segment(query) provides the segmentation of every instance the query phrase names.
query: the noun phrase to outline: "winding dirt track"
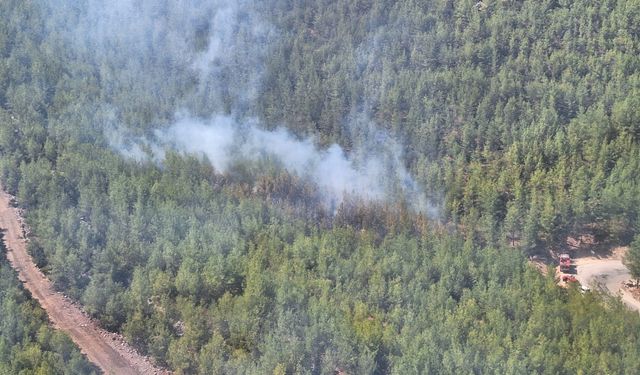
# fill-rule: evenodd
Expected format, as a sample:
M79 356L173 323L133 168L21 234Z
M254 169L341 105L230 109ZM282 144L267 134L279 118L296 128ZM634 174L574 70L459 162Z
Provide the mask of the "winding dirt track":
M68 334L86 356L106 374L169 374L168 371L153 366L147 358L140 355L119 336L102 329L76 305L63 295L54 291L52 284L36 266L26 249L26 242L22 234L21 218L17 209L11 207L11 197L0 187L0 227L4 233L4 240L7 250L7 257L14 269L18 272L19 278L47 313L54 326Z

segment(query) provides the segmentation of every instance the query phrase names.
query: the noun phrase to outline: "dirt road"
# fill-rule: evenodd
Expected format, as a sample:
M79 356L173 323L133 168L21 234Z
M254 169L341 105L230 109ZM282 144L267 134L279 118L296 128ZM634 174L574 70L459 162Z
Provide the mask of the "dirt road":
M21 219L18 210L10 206L11 198L0 186L0 227L4 233L4 239L7 249L7 257L14 269L18 272L19 278L47 313L54 326L68 334L90 361L97 365L105 374L168 374L169 372L153 366L147 358L140 355L119 336L108 332L102 329L76 305L69 299L54 291L52 284L36 266L26 249L26 243L23 237Z
M619 257L605 258L589 257L575 258L577 274L576 277L581 284L592 287L598 287L615 296L620 296L623 302L632 309L640 312L640 302L629 293L622 288L623 283L631 278L629 271L623 264Z

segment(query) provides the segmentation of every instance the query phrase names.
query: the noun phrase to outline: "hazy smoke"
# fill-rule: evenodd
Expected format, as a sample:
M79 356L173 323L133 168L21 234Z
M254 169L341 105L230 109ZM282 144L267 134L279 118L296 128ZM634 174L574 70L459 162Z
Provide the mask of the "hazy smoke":
M265 157L275 160L284 168L315 183L329 204L337 204L347 195L354 195L366 200L405 199L420 211L429 211L423 194L404 166L401 146L388 135L377 130L364 114L345 121L345 126L353 129L355 144L348 154L337 144L320 150L311 139L299 140L284 129L269 131L262 128L254 105L261 90L261 80L270 49L278 33L262 16L261 7L268 7L269 3L249 0L174 0L159 2L155 0L126 0L77 2L68 0L50 0L52 30L67 30L62 36L74 47L79 60L98 61L100 84L114 94L114 100L98 104L113 109L101 122L106 124L105 135L109 143L126 157L140 161L151 160L162 161L166 148L186 153L205 155L218 171L227 172L237 161L258 161ZM127 122L126 113L137 113L151 108L158 118L150 119L157 131L144 131L151 125Z
M246 1L219 1L209 25L208 41L206 49L194 57L191 67L198 71L198 88L193 97L191 102L200 103L205 102L204 108L213 102L218 104L218 111L223 109L237 113L245 113L257 98L260 82L264 68L264 61L267 57L268 48L276 34L274 28L260 19L257 8L253 7Z
M275 162L288 171L306 179L317 185L327 207L335 207L347 196L354 196L364 200L379 201L392 199L405 200L416 210L434 216L437 210L428 203L423 192L403 165L402 147L380 131L371 131L376 134L368 142L369 147L363 147L348 154L337 144L321 149L314 144L313 139L299 140L286 130L281 128L274 131L268 131L260 128L257 119L246 119L241 122L229 116L217 115L206 121L184 116L165 130L155 130L154 140L126 137L116 131L111 134L112 143L123 155L139 161L152 160L161 163L164 157L164 149L171 149L188 154L205 156L218 172L227 172L239 162L254 162L267 159Z

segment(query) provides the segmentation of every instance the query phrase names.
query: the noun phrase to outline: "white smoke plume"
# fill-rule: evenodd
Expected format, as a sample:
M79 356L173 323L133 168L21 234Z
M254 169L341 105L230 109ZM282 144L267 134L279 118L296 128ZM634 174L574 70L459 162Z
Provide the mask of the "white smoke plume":
M103 119L105 136L109 143L126 157L137 161L154 160L161 163L166 149L206 156L218 171L227 172L238 160L258 161L265 157L277 159L283 168L315 183L329 204L334 205L350 195L366 200L405 199L418 211L431 211L422 192L404 165L401 145L386 134L377 130L364 115L345 121L345 126L351 128L357 143L348 153L337 144L324 148L317 147L313 139L298 139L283 128L268 132L261 126L255 104L260 92L265 62L278 34L277 29L263 19L261 9L269 5L252 0L117 0L107 2L92 0L78 3L70 0L47 0L51 7L53 30L67 30L65 37L75 48L79 59L100 61L99 80L114 93L114 101L98 105L111 108L108 118ZM149 124L125 123L123 113L157 108L157 118L150 120L157 131L148 132ZM68 14L74 14L75 19L69 20ZM59 12L66 8L75 11Z
M151 160L161 163L164 156L163 148L207 158L218 172L229 172L236 162L245 161L256 162L264 159L275 160L286 170L312 182L317 186L327 207L336 207L349 195L366 201L405 200L414 210L433 216L436 212L426 199L424 194L403 164L401 146L380 132L376 132L375 140L369 142L369 147L359 149L347 154L337 143L325 148L318 148L311 138L300 140L283 128L272 131L261 129L256 119L245 119L242 123L230 116L217 115L208 120L197 119L184 115L169 128L154 131L154 141L138 139L133 142L119 134L112 137L114 146L124 155L138 161Z

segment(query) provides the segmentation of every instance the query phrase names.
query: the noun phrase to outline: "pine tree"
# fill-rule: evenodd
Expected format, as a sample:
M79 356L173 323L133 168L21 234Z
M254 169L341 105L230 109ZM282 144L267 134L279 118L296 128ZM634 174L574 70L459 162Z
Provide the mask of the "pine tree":
M638 284L640 277L640 235L636 235L634 240L631 244L628 251L624 257L623 262L629 269L632 276L636 280L636 284Z

